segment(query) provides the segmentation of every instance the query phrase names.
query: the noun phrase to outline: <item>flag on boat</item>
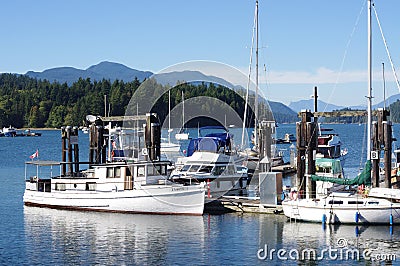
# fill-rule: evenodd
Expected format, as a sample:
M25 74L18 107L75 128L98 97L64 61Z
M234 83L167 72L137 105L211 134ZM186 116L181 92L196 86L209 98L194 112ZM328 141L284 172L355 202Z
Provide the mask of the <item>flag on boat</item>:
M40 155L39 154L37 149L36 152L32 154L29 158L32 159L36 158Z

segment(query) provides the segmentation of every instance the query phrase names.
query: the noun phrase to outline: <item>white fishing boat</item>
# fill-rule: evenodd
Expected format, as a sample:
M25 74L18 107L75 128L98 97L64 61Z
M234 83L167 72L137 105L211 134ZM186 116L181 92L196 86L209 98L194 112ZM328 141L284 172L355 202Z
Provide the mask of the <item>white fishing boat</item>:
M90 155L89 162L79 162L76 152L78 151L77 136L72 130L63 129L63 152L68 146L68 156L63 153L63 159L69 158L61 162L45 161L27 161L25 170L26 186L23 200L25 205L64 209L134 213L202 215L204 208L205 189L203 183L190 185L171 182L168 178L167 171L170 161L160 160L159 145L159 124L156 123L154 114L148 114L146 118L145 136L146 140L143 144L143 132L133 130L131 134L123 129L117 130L108 130L101 127L92 125L90 135ZM80 164L89 164L89 168L85 170L79 170ZM108 153L101 148L103 143L109 143ZM58 172L53 168L59 167ZM123 142L122 139L131 140Z
M372 88L371 83L372 79L371 58L371 44L370 40L371 36L371 18L372 0L368 0L369 9L368 20L369 24L368 45L369 54L368 61L369 76L368 83L368 108L367 161L364 170L354 179L334 178L330 178L315 176L307 177L315 180L320 180L338 183L348 186L360 185L362 189L350 191L330 192L325 196L320 198L315 198L300 196L294 190L289 198L282 202L283 212L288 218L302 221L319 222L332 224L337 223L344 223L355 224L359 223L378 224L400 224L400 203L399 190L392 188L374 187L370 189L371 181L371 163L372 155L370 142L371 140L372 100Z
M230 156L225 154L206 151L200 151L194 153L192 156L179 158L175 164L175 168L171 174L170 179L176 182L186 183L201 182L205 182L207 187L207 199L210 200L218 198L225 195L232 195L237 194L247 187L247 172L243 166L237 166Z
M6 137L15 137L17 134L17 130L10 125L7 129L7 127L3 127L2 134Z
M319 134L317 140L317 149L316 158L325 158L340 159L343 166L348 153L347 149L342 149L342 143L340 138L338 134L334 132L332 128L322 128L320 124L318 124L319 130Z
M232 150L232 136L223 126L207 126L199 129L200 138L191 139L187 149L187 157L182 157L178 158L175 164L175 168L172 172L170 178L175 181L184 183L197 182L207 182L207 199L215 199L228 194L234 194L246 188L247 184L247 172L242 165L246 157L235 154Z

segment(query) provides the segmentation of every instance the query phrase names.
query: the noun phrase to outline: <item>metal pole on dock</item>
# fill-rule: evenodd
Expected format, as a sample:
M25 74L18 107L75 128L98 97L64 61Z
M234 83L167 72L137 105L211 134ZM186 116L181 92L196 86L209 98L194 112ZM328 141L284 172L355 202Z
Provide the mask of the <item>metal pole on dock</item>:
M62 156L61 161L64 163L66 162L66 134L65 127L61 127L61 131L62 145ZM61 176L65 176L66 174L66 165L67 164L62 164L61 171Z
M79 171L79 153L78 136L78 127L76 126L74 126L72 132L72 134L74 137L73 149L74 155L75 168L74 172L77 174Z

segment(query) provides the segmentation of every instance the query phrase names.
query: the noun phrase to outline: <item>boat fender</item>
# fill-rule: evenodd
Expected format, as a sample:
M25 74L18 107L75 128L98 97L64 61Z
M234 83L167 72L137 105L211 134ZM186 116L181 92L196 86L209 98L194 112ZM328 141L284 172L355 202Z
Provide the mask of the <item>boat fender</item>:
M291 191L289 195L289 197L290 199L295 201L295 199L296 201L298 197L298 193L295 191Z
M281 195L281 201L284 201L286 197L286 195L284 191L283 191Z
M326 222L326 214L323 214L322 217L322 223L325 224Z
M358 223L359 222L359 218L360 214L359 212L356 212L355 217L355 222Z
M336 214L332 212L330 212L330 217L329 222L330 224L334 224L336 220Z
M358 186L358 193L360 194L364 194L365 190L365 188L364 184L362 184Z
M393 225L393 216L394 215L390 214L389 221L390 225Z

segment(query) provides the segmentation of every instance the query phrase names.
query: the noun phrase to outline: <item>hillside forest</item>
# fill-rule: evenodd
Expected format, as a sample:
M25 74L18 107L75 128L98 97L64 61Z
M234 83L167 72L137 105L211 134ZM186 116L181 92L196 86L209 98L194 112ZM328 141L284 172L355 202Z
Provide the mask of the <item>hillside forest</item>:
M90 78L80 79L72 84L53 82L31 78L25 75L11 74L0 74L0 127L12 126L18 128L57 128L68 125L84 125L86 115L90 114L103 116L105 111L104 96L107 95L108 116L123 116L132 96L142 83L136 77L131 83L118 80L112 81L104 79L100 81L91 81ZM184 83L171 89L171 109L182 101L181 93L183 90L185 100L199 95L213 97L225 102L239 114L243 115L245 106L243 98L244 91L234 91L218 85L210 84L188 84ZM164 94L154 106L153 111L157 112L162 123L168 113L168 94ZM270 103L275 119L278 123L292 123L298 121L297 114L291 115L281 112ZM400 102L398 101L390 105L391 120L396 123L400 121ZM352 118L329 119L324 122L357 123L362 122L362 118ZM252 121L253 114L250 110L247 120ZM251 121L248 126L253 126Z
M125 110L132 96L142 83L137 78L130 82L116 80L111 83L109 80L93 81L89 78L76 81L70 86L66 83L50 82L46 80L38 80L24 75L10 74L0 74L0 126L5 127L12 126L18 128L57 128L68 125L84 125L86 114L105 116L105 94L107 98L107 116L121 116L125 114ZM224 87L211 84L183 84L171 88L171 109L182 101L182 90L185 100L198 95L207 96L220 99L229 105L239 114L244 114L244 100L238 93ZM152 111L157 112L162 123L168 113L168 94L165 94L156 102ZM248 121L252 121L251 117L253 113L249 112ZM155 84L158 88L163 85Z

